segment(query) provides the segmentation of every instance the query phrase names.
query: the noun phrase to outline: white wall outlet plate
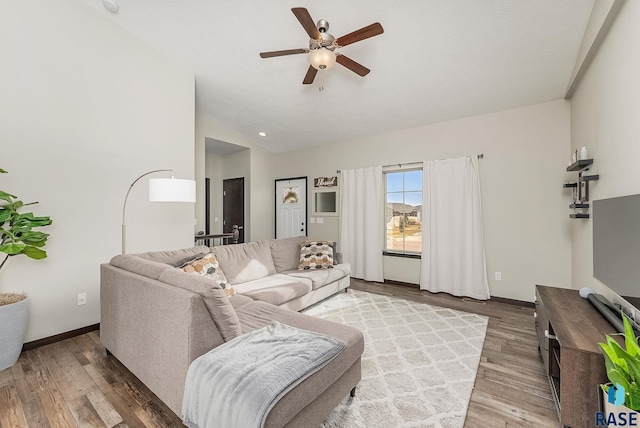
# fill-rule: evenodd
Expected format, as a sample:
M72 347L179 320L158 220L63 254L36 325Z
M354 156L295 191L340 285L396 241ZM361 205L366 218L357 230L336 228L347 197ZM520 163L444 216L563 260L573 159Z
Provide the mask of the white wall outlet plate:
M77 305L85 305L87 302L87 293L79 293L77 296Z

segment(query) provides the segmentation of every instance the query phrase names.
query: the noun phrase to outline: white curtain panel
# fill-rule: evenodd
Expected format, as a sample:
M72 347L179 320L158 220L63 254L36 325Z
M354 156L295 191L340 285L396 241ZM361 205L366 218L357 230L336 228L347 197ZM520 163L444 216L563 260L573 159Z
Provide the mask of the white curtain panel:
M372 167L340 171L340 236L339 247L343 255L343 261L350 264L352 276L370 281L383 282L382 252L384 243L383 238L383 196L382 167Z
M452 159L429 161L424 162L423 181L423 247L421 265L420 288L432 292L444 292L457 296L465 296L486 301L490 296L487 277L483 237L483 228L480 185L477 156Z

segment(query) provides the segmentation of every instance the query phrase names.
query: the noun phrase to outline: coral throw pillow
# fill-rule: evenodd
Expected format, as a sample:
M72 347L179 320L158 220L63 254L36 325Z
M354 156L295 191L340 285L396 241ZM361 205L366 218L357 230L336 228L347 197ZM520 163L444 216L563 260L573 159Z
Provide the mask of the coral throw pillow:
M209 253L203 257L186 263L182 268L184 272L189 273L198 274L211 279L224 290L228 297L235 295L235 290L228 282L224 273L220 267L215 255Z
M333 242L329 241L306 241L301 244L300 256L298 268L300 270L333 269Z

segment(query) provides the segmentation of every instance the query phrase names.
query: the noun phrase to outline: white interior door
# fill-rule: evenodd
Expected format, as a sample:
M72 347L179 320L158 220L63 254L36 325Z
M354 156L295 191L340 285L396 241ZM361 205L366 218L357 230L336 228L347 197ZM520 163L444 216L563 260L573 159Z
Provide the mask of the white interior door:
M306 200L307 186L307 177L284 179L279 179L275 181L276 232L276 238L285 238L299 236L305 236L307 232L307 204Z

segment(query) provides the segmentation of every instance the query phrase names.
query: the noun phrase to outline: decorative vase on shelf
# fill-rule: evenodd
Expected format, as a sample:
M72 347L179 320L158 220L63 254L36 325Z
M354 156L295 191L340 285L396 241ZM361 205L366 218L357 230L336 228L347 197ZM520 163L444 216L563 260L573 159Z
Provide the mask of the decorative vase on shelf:
M584 160L588 158L588 154L587 149L586 147L582 147L580 151L579 159L582 160Z

